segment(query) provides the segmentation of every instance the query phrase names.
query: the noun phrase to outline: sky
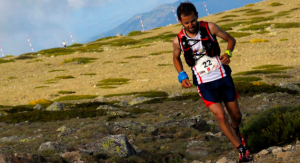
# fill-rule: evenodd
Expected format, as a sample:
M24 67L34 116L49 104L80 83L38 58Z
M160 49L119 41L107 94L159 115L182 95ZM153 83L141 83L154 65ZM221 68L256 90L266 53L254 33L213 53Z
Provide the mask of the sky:
M134 15L150 11L160 4L167 3L173 3L178 0L0 0L0 45L2 48L4 55L14 55L16 56L24 53L33 52L27 39L27 35L35 52L44 49L58 47L62 47L62 42L63 40L69 45L73 43L70 34L71 32L75 43L83 43L86 39L114 28L115 27L129 19Z

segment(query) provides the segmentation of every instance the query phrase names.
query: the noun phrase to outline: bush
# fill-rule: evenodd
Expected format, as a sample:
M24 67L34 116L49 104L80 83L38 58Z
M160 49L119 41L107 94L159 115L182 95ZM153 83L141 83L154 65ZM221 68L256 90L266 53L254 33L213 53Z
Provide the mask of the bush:
M251 42L252 43L264 42L268 42L268 40L264 39L252 39Z
M300 106L291 107L287 106L285 107L273 108L262 112L258 115L247 122L242 131L243 135L246 136L248 144L250 148L253 152L257 152L263 149L265 149L271 146L281 145L292 143L300 138L300 132L298 132L300 129Z
M279 6L284 5L278 2L273 2L268 5L274 7L276 6Z
M80 64L84 64L91 63L96 60L98 59L96 58L91 58L81 57L77 57L79 58L66 59L63 63L77 62L75 63Z
M15 62L14 61L14 59L6 60L0 59L0 64L3 63Z
M138 36L139 35L146 34L148 32L137 31L133 31L129 33L128 32L128 36Z

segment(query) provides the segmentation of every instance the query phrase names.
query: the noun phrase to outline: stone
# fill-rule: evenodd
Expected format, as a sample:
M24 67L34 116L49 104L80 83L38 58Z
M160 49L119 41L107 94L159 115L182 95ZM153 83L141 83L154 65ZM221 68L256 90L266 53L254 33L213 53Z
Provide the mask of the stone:
M138 122L128 121L125 121L121 122L116 122L112 124L108 125L114 129L112 130L116 130L118 128L122 128L126 130L133 130L141 132L148 132L152 134L156 133L157 132L157 128L152 125L144 123Z
M257 154L260 158L260 156L264 156L268 154L270 152L266 150L263 150L261 151Z
M272 154L276 155L277 153L282 152L282 148L278 147L278 148L272 150Z
M64 145L58 142L44 142L46 143L42 143L38 149L38 151L50 150L59 151L57 152L65 151L67 147Z
M298 85L290 83L280 83L279 87L280 86L282 88L287 88L293 90L300 91L300 87Z
M78 151L74 151L72 152L67 152L60 155L60 156L66 160L68 160L68 162L84 163L85 162L81 160L81 156L79 152Z
M291 154L290 152L278 152L277 154L277 158L286 158L292 155Z
M203 145L204 142L202 141L197 140L193 140L189 142L187 146L187 148L189 148L195 146L199 146Z
M96 110L100 110L100 109L113 111L120 110L119 108L111 106L112 105L103 105L99 106Z
M129 103L130 105L134 105L144 103L144 102L152 100L153 98L139 97L138 97L134 99L130 102Z
M50 105L50 106L46 108L46 111L60 111L66 109L67 109L66 105L62 103L56 102Z
M283 151L288 151L292 150L292 145L288 145L282 148Z
M38 104L32 109L37 110L44 110L43 106L40 104Z
M72 128L68 128L65 126L63 126L58 129L56 130L60 132L57 136L58 137L69 135L70 135L77 132L77 130Z
M227 158L225 157L223 157L216 162L217 163L227 163Z
M8 137L2 137L0 140L0 142L9 142L18 141L20 137L21 136L12 136Z
M114 116L121 116L122 117L123 116L127 116L132 114L130 112L120 111L109 111L108 110L107 115Z
M129 106L129 104L125 101L127 100L122 100L119 104L120 106L125 107Z
M119 134L121 135L112 135L105 137L102 139L96 142L95 145L98 149L98 150L102 151L107 154L116 156L123 157L121 158L132 156L137 154L137 153L133 147L128 141L126 136L123 134Z

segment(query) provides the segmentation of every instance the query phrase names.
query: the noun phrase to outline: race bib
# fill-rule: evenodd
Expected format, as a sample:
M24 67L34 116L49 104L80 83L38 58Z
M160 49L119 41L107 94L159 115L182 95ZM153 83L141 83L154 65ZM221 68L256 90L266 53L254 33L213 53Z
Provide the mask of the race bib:
M195 66L196 70L199 74L201 76L205 75L220 68L220 64L217 58L218 57L209 57L205 55L205 56L202 57L196 61L196 65Z

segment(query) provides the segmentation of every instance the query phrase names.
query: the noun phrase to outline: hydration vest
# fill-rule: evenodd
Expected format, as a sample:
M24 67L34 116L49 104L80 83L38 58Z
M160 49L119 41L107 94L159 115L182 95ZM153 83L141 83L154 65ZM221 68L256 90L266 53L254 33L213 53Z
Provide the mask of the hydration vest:
M208 27L208 23L204 21L200 21L199 23L200 37L201 39L196 41L201 41L202 45L204 49L205 54L200 54L202 55L206 55L211 57L216 56L220 56L220 49L219 44L215 35L211 35L210 31ZM181 48L184 54L185 60L188 65L188 66L193 67L195 64L195 58L197 54L194 54L194 53L191 47L188 42L190 42L189 41L185 35L184 30L183 28L177 36L178 37Z

